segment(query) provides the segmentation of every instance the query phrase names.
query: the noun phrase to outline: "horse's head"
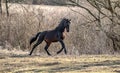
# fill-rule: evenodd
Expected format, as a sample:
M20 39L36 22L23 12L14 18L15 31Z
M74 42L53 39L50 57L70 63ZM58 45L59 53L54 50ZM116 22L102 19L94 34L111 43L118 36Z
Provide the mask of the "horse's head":
M71 20L72 19L68 19L64 18L64 26L66 29L68 33L69 31L70 24L71 22L70 23Z
M62 31L63 33L65 28L68 33L69 31L70 21L72 20L65 18L63 18L60 23L58 27L55 29Z

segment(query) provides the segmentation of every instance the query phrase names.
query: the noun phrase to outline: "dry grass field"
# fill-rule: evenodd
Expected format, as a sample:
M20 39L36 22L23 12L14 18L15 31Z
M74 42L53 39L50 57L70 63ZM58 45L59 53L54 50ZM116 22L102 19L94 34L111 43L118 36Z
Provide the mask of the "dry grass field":
M32 55L34 56L27 56L28 52L25 52L17 54L17 51L8 52L9 51L4 50L3 49L0 53L0 73L120 73L120 55L82 55L78 56L64 55L45 56L38 56ZM5 51L7 52L5 54Z

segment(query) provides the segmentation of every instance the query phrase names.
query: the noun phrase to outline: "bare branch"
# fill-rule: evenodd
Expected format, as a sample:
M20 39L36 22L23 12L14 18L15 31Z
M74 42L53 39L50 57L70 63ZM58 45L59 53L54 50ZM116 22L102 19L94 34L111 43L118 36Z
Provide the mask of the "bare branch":
M73 5L77 6L84 9L85 10L93 17L94 17L94 19L98 20L98 18L87 8L79 4L72 0L68 0L72 3L73 3Z
M0 0L0 12L2 15L2 3L1 2L3 1Z
M70 7L68 7L70 10L81 15L85 18L91 21L94 21L90 19L81 13L75 10Z
M7 16L9 16L8 5L8 0L6 0L5 4L6 6L6 10Z

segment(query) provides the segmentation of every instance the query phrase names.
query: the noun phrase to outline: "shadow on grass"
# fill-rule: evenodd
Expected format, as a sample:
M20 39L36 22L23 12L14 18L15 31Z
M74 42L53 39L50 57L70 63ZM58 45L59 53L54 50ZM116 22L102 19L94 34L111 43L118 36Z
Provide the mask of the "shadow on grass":
M20 58L29 57L27 58L32 57L34 56L26 55L18 55L14 54L9 57L14 58Z
M120 73L120 70L115 70L114 72Z
M14 67L17 67L18 69L23 67L23 69L21 70L16 71L15 73L19 73L30 72L36 72L34 73L39 72L47 71L48 70L36 69L32 69L24 70L24 65L19 63L20 64L11 64L7 63L5 64L6 68L2 70L0 70L0 72L13 72L14 71ZM42 66L46 67L50 67L51 65L51 67L57 65L62 64L58 62L54 62L50 63L42 63L44 64L40 63L33 63L29 64L30 69L32 65L33 66L34 65L38 67L39 66L40 67L44 67ZM8 68L7 69L7 67L8 67Z
M35 63L29 63L30 66L34 66L32 65L36 66L40 67L38 66L42 67L40 66L44 67L51 66L51 67L56 65L60 65L62 63L58 62L53 62L49 63L51 62L45 63L41 63L35 62L37 63L33 62Z
M54 63L49 63L41 64L44 66L52 66L62 64L58 62L52 62Z
M105 61L100 62L88 63L87 65L83 65L86 67L95 66L111 66L116 65L120 65L120 60L110 61L111 60L107 60Z
M102 62L86 63L87 64L81 65L80 63L74 65L74 64L70 66L66 66L66 67L57 67L57 68L53 68L51 70L48 71L52 73L55 73L55 72L68 72L68 71L83 71L83 70L87 72L87 71L90 71L90 70L87 70L87 68L96 66L99 67L99 66L108 66L108 67L112 68L113 66L115 67L115 66L118 67L119 64L119 67L120 67L120 60L116 60L116 61L110 61L110 60L107 60ZM120 73L120 70L116 70L114 72L117 72ZM117 66L116 65L117 65Z
M16 73L23 73L34 72L34 73L39 72L43 72L43 70L33 69L29 69L31 70L23 70L15 72Z

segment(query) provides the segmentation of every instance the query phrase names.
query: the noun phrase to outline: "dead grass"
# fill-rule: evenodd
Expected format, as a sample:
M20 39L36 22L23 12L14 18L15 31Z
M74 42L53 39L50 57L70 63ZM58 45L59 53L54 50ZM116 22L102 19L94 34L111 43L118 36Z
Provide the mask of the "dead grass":
M58 56L29 56L24 54L26 53L21 53L23 54L12 54L8 56L9 55L4 55L0 56L0 72L3 73L120 73L120 56L118 55L88 55L74 56L68 55L60 56L56 55Z

